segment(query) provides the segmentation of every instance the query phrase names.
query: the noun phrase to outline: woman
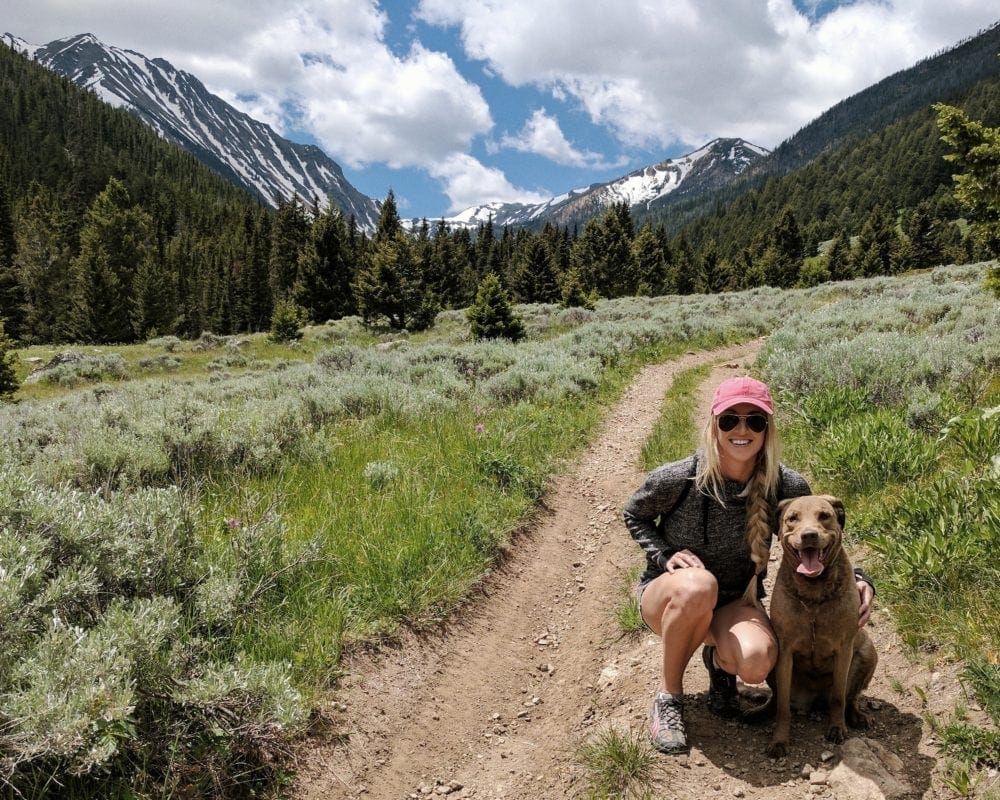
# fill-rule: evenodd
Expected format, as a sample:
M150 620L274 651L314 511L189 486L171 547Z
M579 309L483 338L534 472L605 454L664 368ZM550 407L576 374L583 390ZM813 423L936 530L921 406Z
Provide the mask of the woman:
M740 713L736 676L746 683L762 683L777 661L777 640L759 600L763 597L762 579L768 559L777 503L783 499L812 493L804 477L778 462L779 443L770 391L765 384L748 376L722 381L711 403L711 418L702 433L702 447L691 457L656 468L627 502L623 516L627 528L646 554L647 566L639 581L637 596L643 620L662 640L662 682L652 704L650 733L654 747L665 753L681 752L688 748L683 718L683 673L694 652L703 644L703 659L710 676L709 709L720 716L733 717ZM867 622L874 590L866 576L856 569L861 600L859 627Z

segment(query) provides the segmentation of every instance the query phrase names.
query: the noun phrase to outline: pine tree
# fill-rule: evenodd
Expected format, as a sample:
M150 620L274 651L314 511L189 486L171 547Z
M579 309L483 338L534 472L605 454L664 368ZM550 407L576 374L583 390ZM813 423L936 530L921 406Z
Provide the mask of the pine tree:
M515 263L511 282L511 286L521 303L552 303L560 301L561 292L550 254L543 240L537 236L532 236Z
M673 255L674 262L668 273L668 293L685 294L692 294L695 290L694 282L697 269L696 257L685 235L679 235L671 244L670 250Z
M708 294L721 292L725 288L726 278L720 262L719 251L714 239L710 239L702 248L699 260L700 264L695 283L695 292Z
M942 250L939 229L939 223L932 214L931 205L928 201L923 201L906 216L904 231L908 238L912 256L911 267L918 269L942 264Z
M1000 128L992 128L971 119L960 109L940 103L934 106L942 140L956 151L946 155L945 160L956 165L962 172L953 175L955 199L967 210L976 234L988 252L995 256L1000 256Z
M827 271L833 281L849 280L852 276L849 266L850 246L849 237L842 230L834 237L825 254Z
M0 321L0 402L9 399L19 387L16 375L16 355L11 339L7 336L2 318Z
M63 210L57 195L36 182L32 186L17 231L17 252L15 264L25 290L25 342L63 342L72 338L70 327L72 294L70 280L71 251L69 237L70 226L69 215Z
M795 217L790 208L785 208L778 222L772 230L770 244L765 253L765 271L770 285L782 288L789 288L795 284L803 262L804 242Z
M600 291L599 283L601 278L599 265L604 247L604 228L599 219L593 217L584 224L583 233L576 237L572 245L571 258L571 269L575 274L586 293L591 290Z
M278 300L270 324L269 340L276 342L288 342L300 340L303 335L302 328L308 321L308 314L306 310L289 299Z
M353 276L348 249L348 229L341 213L330 207L316 217L311 227L307 241L299 255L297 276L293 292L294 301L306 310L310 318L317 322L340 318L354 312L354 304L350 286Z
M492 214L490 214L486 223L480 223L477 229L477 234L475 240L475 266L477 277L477 286L483 278L492 271L496 271L498 249L495 238Z
M467 309L466 316L470 323L470 332L475 339L505 338L515 342L524 337L524 328L522 320L513 312L509 295L503 287L495 274L491 273L480 283L474 304Z
M377 222L376 231L372 239L373 245L394 240L402 230L402 225L398 213L393 190L389 190L386 198L381 205L379 218Z
M146 258L140 266L134 280L134 296L132 304L132 328L140 338L148 337L154 331L160 335L173 333L176 329L177 301L176 285L173 274L157 266L151 258Z
M649 224L644 224L632 242L632 254L636 268L638 282L636 292L641 295L654 296L663 294L666 281L667 262L662 242Z
M597 261L594 267L595 286L602 295L610 298L634 295L638 287L637 271L632 252L632 226L627 204L608 209L601 221L601 249L597 256Z
M15 266L16 262L17 248L11 211L2 174L0 174L0 319L4 320L8 336L21 339L26 331L24 327L26 298L24 289Z
M271 215L260 209L249 248L249 262L244 272L242 294L246 297L248 330L252 332L268 329L274 305L274 298L270 290L269 273L269 261L271 250Z
M308 239L309 227L304 208L297 197L293 197L290 201L281 203L275 215L271 235L271 247L268 264L270 289L273 300L284 299L290 296L298 273L299 255Z
M589 310L595 310L598 298L595 291L586 291L578 270L572 266L564 277L562 292L562 306L568 308L583 308Z
M463 261L460 255L461 249L449 233L447 223L442 219L436 224L425 280L439 299L442 306L446 308L456 308L466 304L466 293L463 282L469 267L468 260Z
M113 177L87 210L80 236L80 251L73 263L76 307L76 333L79 338L105 343L134 341L135 336L132 323L133 282L136 269L149 255L151 239L151 219L148 214L132 204L125 185Z
M374 243L363 267L356 273L352 288L355 303L366 324L375 324L380 317L385 317L390 327L401 330L406 327L408 318L419 306L424 294L423 289L414 279L412 250L410 239L400 231L391 239L384 239Z
M868 277L891 274L895 271L896 262L894 258L898 242L894 221L881 206L876 206L863 226L851 253L848 266L855 277Z

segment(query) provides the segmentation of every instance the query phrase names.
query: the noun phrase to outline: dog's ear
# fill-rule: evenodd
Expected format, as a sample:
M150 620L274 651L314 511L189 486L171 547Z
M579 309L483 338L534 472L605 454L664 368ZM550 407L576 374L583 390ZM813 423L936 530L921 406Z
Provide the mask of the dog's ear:
M846 514L843 502L837 497L830 495L822 495L822 498L828 502L833 508L837 517L838 523L842 529L844 528L846 519Z
M788 506L795 498L787 498L779 502L777 508L778 518L779 524L782 519L784 515L785 511Z

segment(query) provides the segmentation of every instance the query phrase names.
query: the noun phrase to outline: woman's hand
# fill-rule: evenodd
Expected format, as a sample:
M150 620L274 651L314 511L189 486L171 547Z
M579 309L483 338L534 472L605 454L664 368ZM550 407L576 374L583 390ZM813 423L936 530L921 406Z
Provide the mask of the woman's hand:
M673 554L666 562L665 568L668 573L673 573L676 569L683 568L704 568L703 562L693 553L689 550L683 550Z
M857 586L860 597L860 601L858 627L860 628L865 626L869 620L871 613L871 602L874 596L874 589L867 581L861 580L857 580Z

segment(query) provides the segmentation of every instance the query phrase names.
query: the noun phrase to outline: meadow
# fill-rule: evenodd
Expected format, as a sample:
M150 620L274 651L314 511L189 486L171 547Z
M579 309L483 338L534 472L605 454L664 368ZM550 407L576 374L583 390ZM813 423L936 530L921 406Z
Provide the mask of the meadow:
M239 796L281 783L291 742L309 731L317 701L336 684L344 648L439 622L483 578L534 508L549 481L583 447L607 408L644 363L769 334L757 371L783 396L788 461L807 469L817 487L845 495L857 509L849 532L871 553L867 564L911 647L966 659L971 685L996 722L1000 717L997 620L997 568L987 556L1000 537L1000 309L982 284L985 264L800 289L601 301L593 311L539 305L518 307L528 334L521 343L471 341L463 312L443 312L429 331L411 335L368 330L353 318L313 327L292 347L261 338L204 336L192 343L165 337L129 348L77 348L81 357L20 390L17 403L0 407L0 611L0 778L26 797L42 797L57 784L63 797ZM963 730L962 752L971 762L998 763L996 734ZM654 464L685 433L659 428L645 456ZM23 359L49 360L57 348L31 348Z

